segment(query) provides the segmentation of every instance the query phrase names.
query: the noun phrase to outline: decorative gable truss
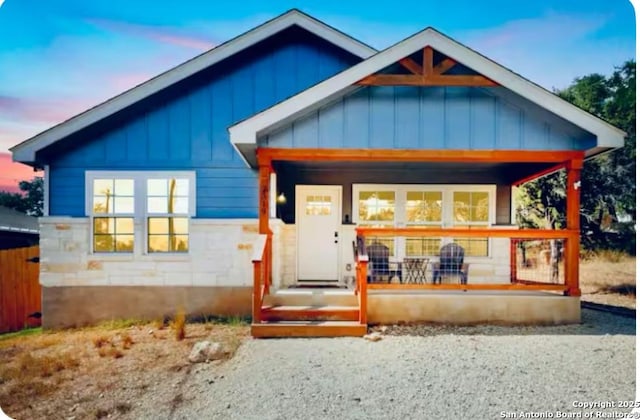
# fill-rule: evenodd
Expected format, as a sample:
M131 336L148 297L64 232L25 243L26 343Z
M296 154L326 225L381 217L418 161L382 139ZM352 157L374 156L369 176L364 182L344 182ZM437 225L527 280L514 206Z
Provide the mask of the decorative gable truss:
M482 75L474 74L445 74L459 64L451 58L438 53L434 55L434 49L430 46L425 46L421 52L421 65L411 55L400 60L396 63L411 73L409 74L399 74L377 73L367 76L356 83L357 85L370 86L477 86L485 87L500 86L496 82ZM436 64L436 55L443 56Z
M592 115L473 50L431 28L428 28L372 56L344 71L247 119L229 127L230 140L249 165L256 165L255 153L258 146L258 140L317 110L351 94L364 86L463 86L492 88L498 96L515 98L539 107L574 125L579 129L596 137L596 142L584 150L587 158L624 145L625 132Z

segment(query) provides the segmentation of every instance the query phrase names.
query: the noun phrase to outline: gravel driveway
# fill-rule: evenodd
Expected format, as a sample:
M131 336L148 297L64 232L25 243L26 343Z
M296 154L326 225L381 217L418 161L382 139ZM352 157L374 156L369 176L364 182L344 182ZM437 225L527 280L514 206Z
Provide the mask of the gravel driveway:
M196 419L479 419L519 418L520 412L557 413L609 411L628 412L628 409L574 408L574 402L634 400L635 394L635 320L583 309L583 325L555 327L498 327L494 326L460 327L425 326L388 328L382 341L372 342L357 338L248 340L231 361L221 366L201 365L195 367L183 385L184 400L173 413L147 412L151 418Z

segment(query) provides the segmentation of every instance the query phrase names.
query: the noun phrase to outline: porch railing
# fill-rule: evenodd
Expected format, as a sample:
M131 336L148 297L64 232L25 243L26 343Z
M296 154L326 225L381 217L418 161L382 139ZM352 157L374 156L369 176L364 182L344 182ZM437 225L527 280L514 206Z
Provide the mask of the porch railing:
M519 229L507 228L387 228L357 227L356 231L358 242L362 248L362 257L368 256L365 263L357 261L359 291L370 289L436 289L481 290L541 290L560 291L566 294L579 289L577 276L572 277L568 274L578 272L569 265L578 263L562 256L568 241L579 241L579 231L569 230ZM442 281L442 268L439 261L439 252L444 239L461 244L465 249L465 273L450 277L451 281ZM384 267L378 271L375 266L380 256L367 255L367 248L373 252L376 246L389 252L383 257ZM490 240L494 238L507 239L498 249L490 250ZM488 258L475 258L471 249L477 251L485 249ZM404 252L393 248L399 244L404 245ZM397 254L404 254L400 259Z
M356 270L356 274L355 293L358 298L359 308L359 321L362 325L367 323L367 282L368 262L368 258L364 244L364 243L361 237L357 237L357 241L353 243L354 251L354 258Z
M261 311L264 298L269 292L271 277L271 234L260 234L253 245L254 252L252 257L253 269L253 278L254 282L253 286L252 303L252 317L254 323L261 323Z

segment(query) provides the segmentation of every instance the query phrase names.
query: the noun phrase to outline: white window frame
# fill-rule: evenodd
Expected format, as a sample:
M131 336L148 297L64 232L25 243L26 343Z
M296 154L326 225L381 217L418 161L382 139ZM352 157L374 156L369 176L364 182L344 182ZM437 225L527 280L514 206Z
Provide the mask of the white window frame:
M450 226L455 228L456 226L465 225L475 227L485 227L488 229L496 223L496 187L495 185L492 192L482 186L452 185L449 191L449 207L447 210L447 216L450 222ZM453 197L456 192L468 193L479 192L487 192L489 196L489 213L488 221L484 222L470 222L456 224L454 221L454 213L453 205L454 201ZM491 238L487 238L487 256L465 256L465 258L491 258L492 241ZM453 242L455 238L447 238L442 242L446 243ZM462 237L458 239L467 239Z
M159 217L155 213L149 214L147 210L147 180L162 178L185 178L189 180L189 210L187 216L189 220L189 235L191 235L191 220L196 214L196 171L142 171L117 170L113 171L85 171L85 214L90 220L90 236L91 240L90 253L101 255L130 255L134 254L151 255L183 255L191 252L191 244L186 252L148 252L148 231L147 218L152 217ZM94 179L134 179L134 215L121 217L134 217L134 248L132 253L98 252L94 251L93 239L94 235L94 217L101 217L93 212L93 183ZM106 215L103 217L117 217Z
M385 191L394 191L396 199L395 210L395 224L386 224L392 227L404 227L408 226L406 219L406 198L407 192L442 192L442 228L454 227L453 216L453 192L489 192L489 219L486 224L488 229L496 223L496 185L460 184L352 184L352 220L359 225L366 225L371 223L360 220L358 206L360 192ZM396 258L403 258L405 253L404 238L396 242ZM478 256L468 257L472 259L487 259L491 258L492 245L489 237L487 256ZM452 238L444 238L443 244L451 242ZM425 226L439 226L435 224L425 224Z

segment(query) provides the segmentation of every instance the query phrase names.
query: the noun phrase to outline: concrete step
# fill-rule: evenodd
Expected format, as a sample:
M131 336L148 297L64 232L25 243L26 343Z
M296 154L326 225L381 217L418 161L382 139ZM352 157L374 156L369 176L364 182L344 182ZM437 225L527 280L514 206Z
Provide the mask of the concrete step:
M329 305L321 306L295 306L278 305L274 306L263 306L262 311L262 319L268 321L305 320L327 320L358 321L360 312L358 306L333 306Z
M251 327L251 333L254 338L298 337L363 337L367 332L367 325L354 321L283 321L279 322L272 322L254 323Z
M264 297L264 304L267 306L358 306L358 299L353 290L337 289L303 289L298 288L294 289L285 289L272 291L270 294Z

